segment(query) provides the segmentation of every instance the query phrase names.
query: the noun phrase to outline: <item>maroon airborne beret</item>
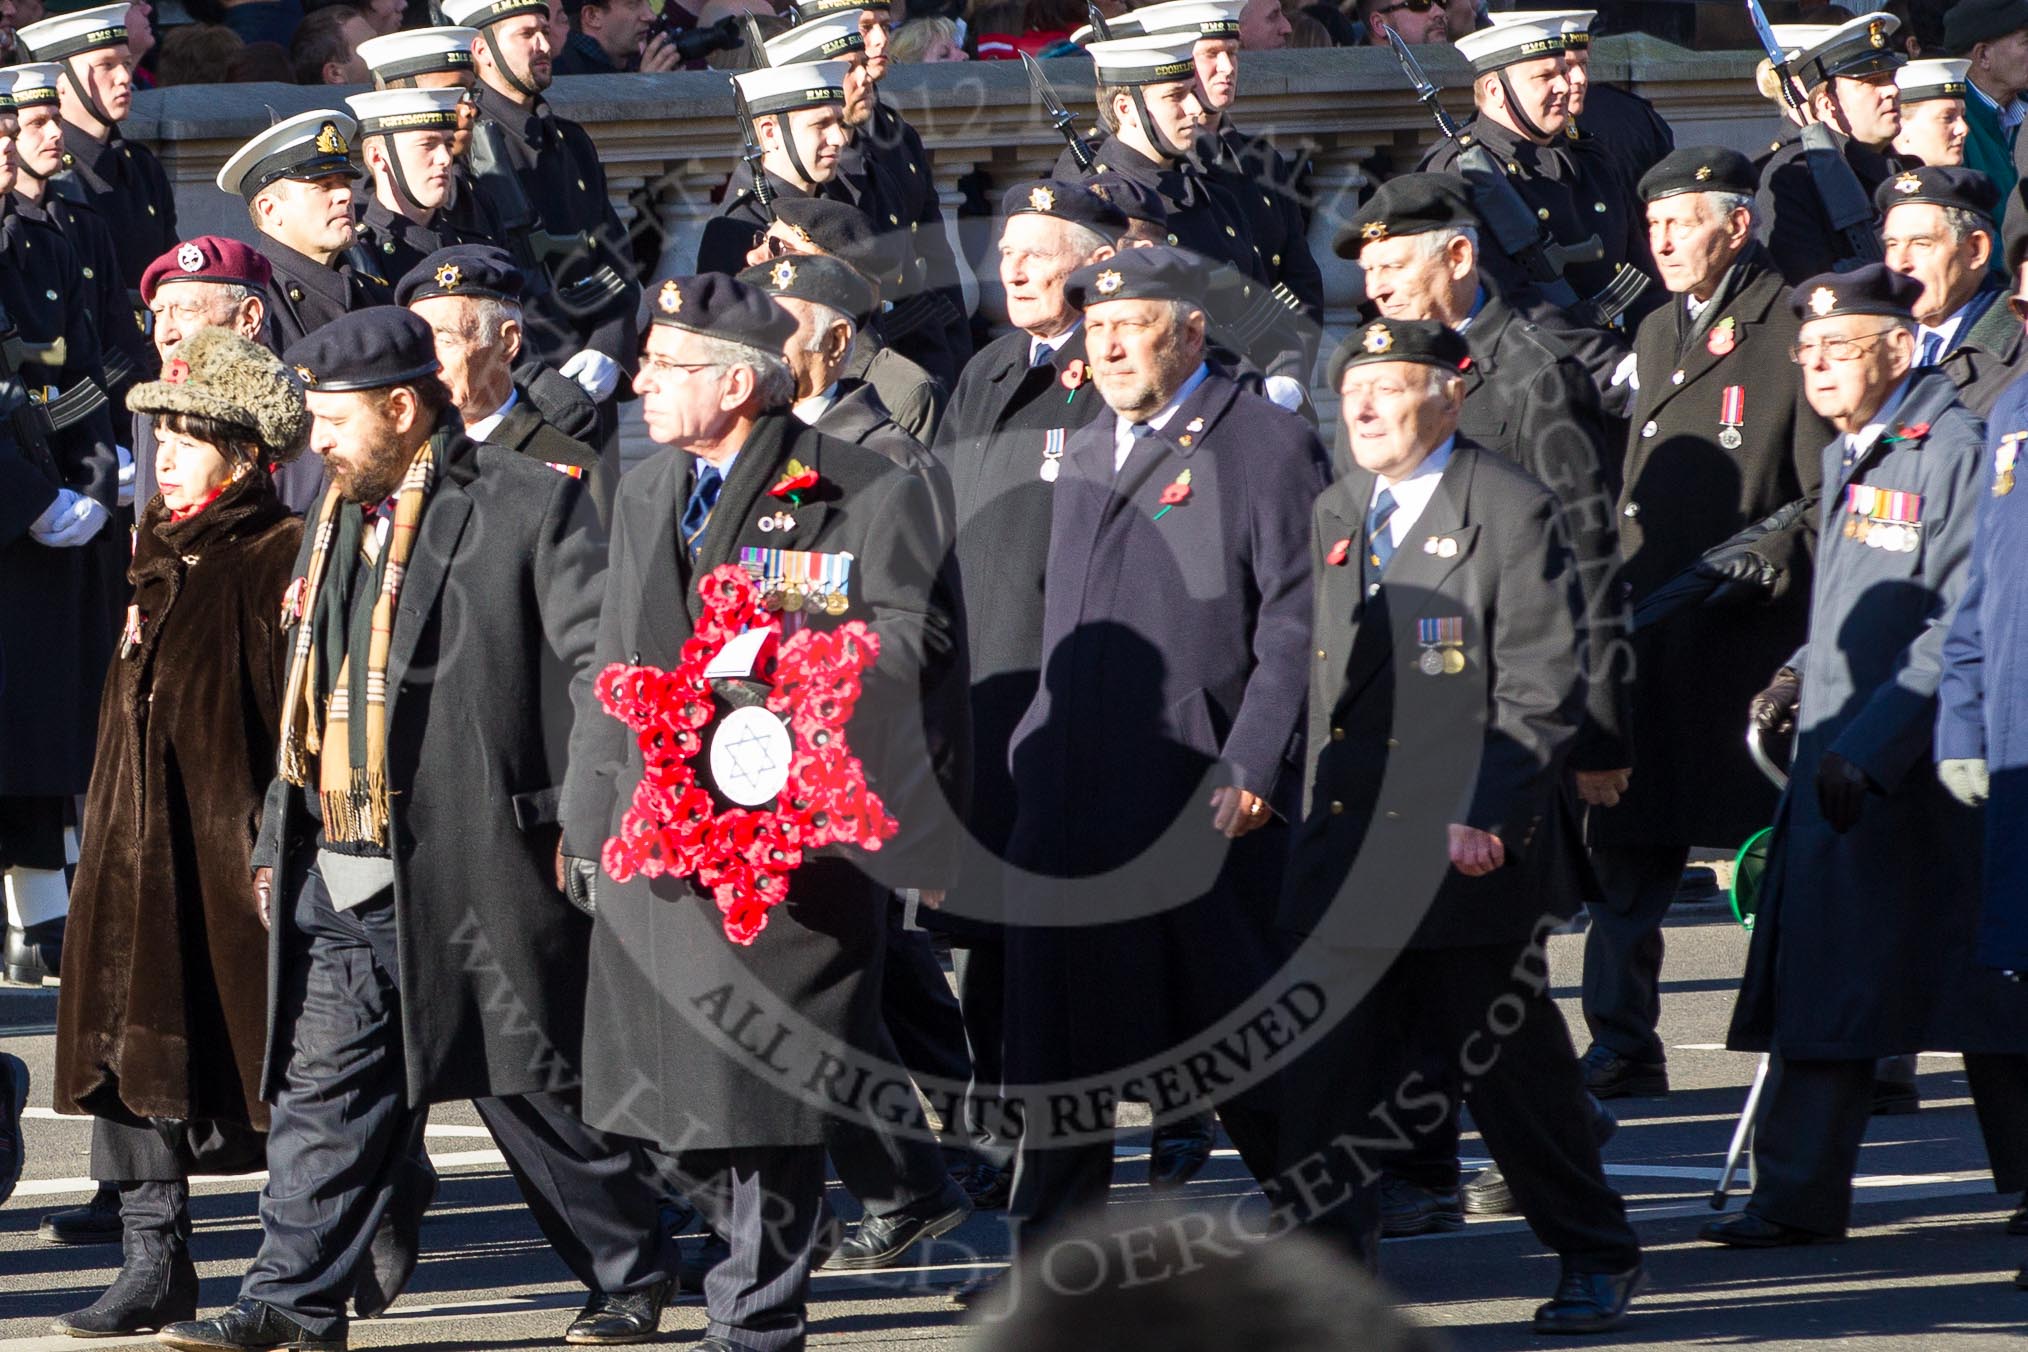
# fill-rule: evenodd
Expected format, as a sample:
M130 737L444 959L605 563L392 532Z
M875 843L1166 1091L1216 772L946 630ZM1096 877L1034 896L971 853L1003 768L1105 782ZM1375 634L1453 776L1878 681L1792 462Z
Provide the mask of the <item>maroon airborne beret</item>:
M251 246L230 238L208 235L177 244L148 265L141 280L140 290L144 304L152 304L157 288L164 283L199 281L246 285L266 291L273 275L269 261Z

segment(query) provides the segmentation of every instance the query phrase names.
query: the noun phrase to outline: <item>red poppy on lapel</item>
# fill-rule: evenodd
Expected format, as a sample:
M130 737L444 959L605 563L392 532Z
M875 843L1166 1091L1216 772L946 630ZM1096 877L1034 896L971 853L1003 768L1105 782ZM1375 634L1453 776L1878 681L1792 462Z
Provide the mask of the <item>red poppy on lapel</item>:
M1337 541L1332 545L1326 557L1327 564L1334 566L1341 566L1346 563L1349 556L1351 541L1348 537Z
M1158 520L1175 506L1187 502L1191 495L1192 472L1186 468L1180 472L1176 479L1162 489L1159 499L1161 506L1154 516L1154 520Z

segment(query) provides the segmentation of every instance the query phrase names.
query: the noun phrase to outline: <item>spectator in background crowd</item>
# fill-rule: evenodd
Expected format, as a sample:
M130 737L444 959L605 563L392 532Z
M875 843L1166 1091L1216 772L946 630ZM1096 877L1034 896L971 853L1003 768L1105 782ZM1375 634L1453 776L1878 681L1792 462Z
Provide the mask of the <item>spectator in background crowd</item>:
M232 64L245 44L237 34L220 23L191 23L166 30L161 42L156 74L157 84L162 87L217 82L222 71L230 78Z
M359 45L377 34L360 10L349 4L332 4L312 11L298 26L288 53L295 83L306 85L358 86L372 84L371 73L356 52Z
M1446 24L1452 41L1476 31L1486 24L1484 0L1445 0ZM1529 8L1528 4L1513 5L1513 8Z
M958 38L956 20L940 17L928 17L911 20L894 31L889 43L888 54L894 61L906 63L929 63L963 61L970 59Z
M286 59L286 50L303 18L301 0L186 0L185 8L193 22L221 23L231 28L249 45L265 42L280 46ZM291 77L284 75L276 78L288 83Z
M153 5L147 0L132 0L125 19L135 89L153 87L157 81L151 69L144 64L156 45L156 37L152 28Z
M1243 51L1275 50L1287 45L1291 29L1291 24L1280 0L1249 0L1239 17L1239 40Z
M669 32L649 33L658 16L648 0L565 0L564 8L570 19L570 33L552 62L554 75L614 73L628 71L662 72L675 69L682 62Z
M1304 10L1287 16L1291 31L1285 44L1287 48L1326 48L1341 45L1325 23L1308 11Z
M264 40L244 44L233 57L227 69L226 82L243 82L294 83L294 71L290 62L288 50L279 43Z
M1911 59L1944 55L1944 14L1954 0L1891 0L1879 11L1900 19L1900 26L1894 35Z
M707 0L698 12L695 27L707 27L729 17L754 15L764 41L786 32L790 25L787 20L775 15L768 0ZM736 48L710 53L705 60L704 68L725 71L738 71L750 68L751 63L744 44Z
M1387 46L1386 31L1392 29L1409 45L1440 44L1449 41L1448 12L1438 0L1358 0L1357 9L1369 45Z
M405 0L367 0L353 5L372 28L376 36L391 33L403 27L407 14ZM349 3L351 0L304 0L305 16L332 5Z

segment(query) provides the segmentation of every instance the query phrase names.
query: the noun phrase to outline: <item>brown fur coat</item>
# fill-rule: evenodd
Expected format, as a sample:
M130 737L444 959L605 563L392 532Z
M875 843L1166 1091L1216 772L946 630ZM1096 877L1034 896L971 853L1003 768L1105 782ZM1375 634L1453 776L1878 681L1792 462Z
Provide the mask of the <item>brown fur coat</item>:
M266 1130L268 1113L257 1092L264 1040L268 943L252 898L250 858L265 790L273 774L288 638L279 618L303 526L283 508L264 474L236 481L196 517L172 523L157 496L143 513L130 575L141 623L139 644L114 659L104 692L79 865L64 949L54 1102L57 1111L214 1121Z

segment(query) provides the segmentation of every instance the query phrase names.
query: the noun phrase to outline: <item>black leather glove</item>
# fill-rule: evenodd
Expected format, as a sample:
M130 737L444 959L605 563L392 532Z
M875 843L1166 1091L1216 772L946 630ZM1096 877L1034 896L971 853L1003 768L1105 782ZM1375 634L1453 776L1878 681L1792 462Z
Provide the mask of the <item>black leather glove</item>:
M1724 557L1701 559L1695 566L1696 575L1714 584L1701 603L1706 609L1748 604L1764 604L1775 592L1781 577L1780 570L1771 562L1750 550L1742 550Z
M1792 730L1800 693L1800 675L1793 669L1785 666L1778 670L1768 686L1752 698L1749 708L1751 723L1766 736L1782 736Z
M564 895L569 904L588 917L596 915L595 885L599 867L597 861L566 855L563 859Z
M1857 823L1867 796L1874 786L1863 770L1835 752L1826 752L1819 761L1816 778L1820 809L1826 821L1836 833L1844 833Z

